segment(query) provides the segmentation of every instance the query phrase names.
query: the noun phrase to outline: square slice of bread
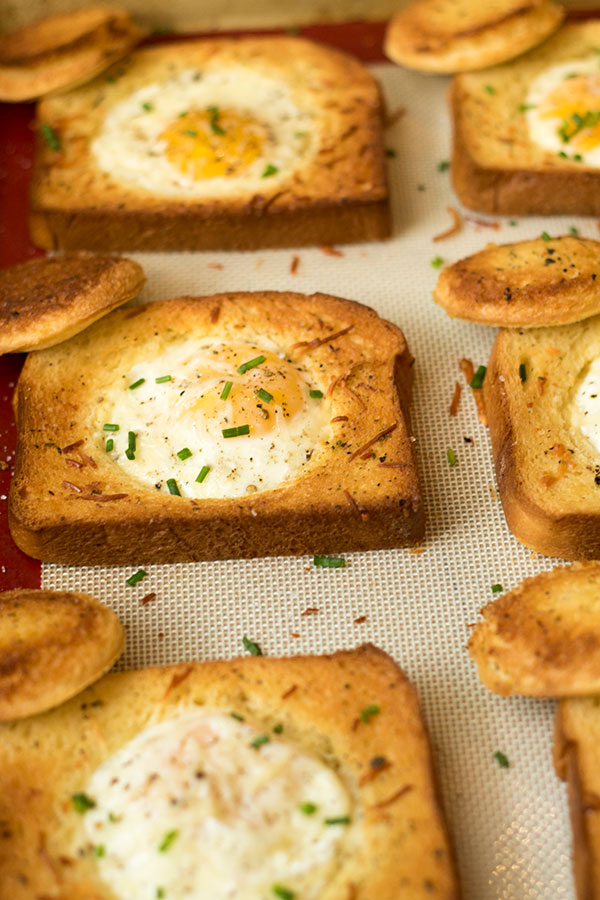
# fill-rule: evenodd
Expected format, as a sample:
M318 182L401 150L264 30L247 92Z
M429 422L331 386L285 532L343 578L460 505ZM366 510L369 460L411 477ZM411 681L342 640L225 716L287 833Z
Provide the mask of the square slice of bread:
M522 543L541 553L567 559L600 559L600 484L599 451L582 429L592 429L598 393L583 380L594 375L594 363L600 356L600 317L596 316L579 323L561 326L522 330L501 330L494 344L484 383L484 395L498 485L509 529ZM577 394L581 387L585 388L588 414L578 405Z
M371 74L356 59L297 37L273 37L219 38L167 44L139 50L96 81L60 96L45 99L38 108L38 138L31 198L31 231L34 242L43 248L123 250L172 250L247 249L378 240L390 235L380 88Z
M176 299L118 310L70 341L28 356L17 387L18 450L10 498L10 526L15 541L28 554L43 560L84 565L167 562L404 547L422 539L424 518L409 419L413 361L401 331L364 305L325 295L259 292Z
M554 760L557 775L567 782L572 832L572 846L573 868L577 900L593 900L600 896L600 696L562 700L558 706L555 723Z
M312 897L321 900L395 900L400 896L418 900L457 900L459 893L452 853L436 791L428 740L415 690L389 656L373 646L329 655L280 659L260 657L162 667L109 675L57 710L0 728L0 819L2 823L0 863L0 898L14 900L59 895L62 900L130 900L134 896L174 896L185 897L185 879L196 886L212 876L210 898L242 894L252 900L267 896ZM155 738L149 771L139 748L145 734ZM126 760L127 744L134 764L117 772L108 768ZM164 753L169 734L175 735L172 753ZM124 841L131 846L121 869ZM321 785L320 796L303 792ZM317 854L302 836L310 834ZM108 771L109 788L99 786ZM134 890L141 883L147 895ZM336 803L331 808L332 784Z
M476 73L461 74L454 79L450 94L454 133L452 168L454 188L462 203L471 209L500 214L557 214L600 215L600 167L597 161L587 162L578 143L579 126L575 127L575 115L585 124L586 113L592 112L584 95L583 105L562 96L570 82L577 88L577 68L580 63L597 69L597 54L600 47L600 22L592 20L567 25L539 47L515 61ZM563 118L557 119L552 146L547 143L547 108L538 108L538 101L529 94L535 79L545 102L555 96L554 109L563 109ZM599 135L594 124L589 133L592 149ZM546 133L543 144L537 138L540 126Z

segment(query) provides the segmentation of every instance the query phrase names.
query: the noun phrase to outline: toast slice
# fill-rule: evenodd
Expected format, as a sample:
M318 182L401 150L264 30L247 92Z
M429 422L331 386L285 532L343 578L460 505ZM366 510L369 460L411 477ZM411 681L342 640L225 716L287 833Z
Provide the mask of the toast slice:
M410 900L456 900L459 895L455 867L435 787L427 735L414 688L388 656L370 645L328 656L280 659L261 657L153 668L110 675L59 709L12 726L0 726L0 817L3 827L3 852L0 858L0 897L21 900L54 892L58 875L63 900L138 896L177 896L183 880L195 897L210 885L212 898L219 900L242 888L250 900L271 896L299 896L333 900L376 896L384 900L397 899L399 885Z
M555 327L521 330L501 330L494 344L484 384L484 392L498 486L508 526L519 541L539 552L567 559L600 559L600 474L594 424L598 394L595 387L596 360L600 354L600 317L596 316L579 323Z
M600 895L600 696L585 698L562 700L558 706L555 723L554 759L557 775L567 782L569 804L573 836L573 868L577 900L592 900Z
M565 16L564 8L553 0L494 0L484 5L467 0L415 0L393 17L388 27L385 42L385 54L395 62L420 71L435 73L451 73L483 68L514 58L542 42L560 26Z
M569 23L543 44L516 61L479 72L457 75L453 82L450 97L454 133L452 167L454 188L462 203L469 208L492 213L509 214L557 214L600 215L600 163L595 143L599 135L592 108L596 103L591 86L597 71L597 49L600 45L600 21Z
M31 195L31 231L34 243L45 248L121 250L174 250L241 249L378 240L390 233L380 90L374 78L359 62L339 52L299 38L270 36L237 39L220 38L165 44L140 50L113 68L107 76L68 94L44 100L38 107L36 160Z
M592 562L557 568L527 579L516 588L488 604L481 611L484 621L477 624L469 642L469 651L477 664L480 680L491 690L502 695L521 694L540 697L569 697L600 693L600 563Z
M17 387L18 448L9 504L10 527L16 543L28 554L49 561L83 564L125 564L331 552L405 546L422 538L424 519L409 419L413 361L401 331L366 306L325 295L261 292L178 299L118 310L65 344L28 356Z

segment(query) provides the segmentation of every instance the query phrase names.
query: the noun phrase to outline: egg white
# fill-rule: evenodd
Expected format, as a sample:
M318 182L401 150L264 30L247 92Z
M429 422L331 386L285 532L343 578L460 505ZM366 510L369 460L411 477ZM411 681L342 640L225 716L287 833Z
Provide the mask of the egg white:
M581 157L580 164L584 164L588 167L600 167L600 145L585 152L578 149L575 142L564 142L558 132L563 120L555 116L547 118L542 117L543 110L548 108L548 97L557 87L568 86L569 76L576 74L592 78L597 83L598 97L598 110L600 110L600 59L596 56L592 58L576 59L544 69L533 81L526 99L526 106L530 107L526 112L529 135L532 142L554 154L566 153L570 159L577 153Z
M283 737L267 732L267 742L252 746L264 732L224 712L199 709L145 728L97 769L84 789L95 804L82 818L87 844L95 848L99 875L122 900L154 900L162 894L168 900L231 900L260 900L275 896L272 886L280 884L304 900L316 900L336 869L348 824L328 825L324 819L351 816L351 801L345 785L333 770ZM315 811L307 815L300 808L303 803L314 803Z
M230 361L219 359L228 341L212 338L200 340L188 339L167 344L157 356L143 357L126 371L116 371L112 382L104 385L103 400L96 409L96 431L99 452L106 452L106 439L114 441L108 456L128 474L149 487L168 492L167 479L174 479L182 496L205 498L230 498L272 489L301 474L316 448L330 436L329 415L327 398L310 398L309 390L323 388L312 381L299 362L290 369L302 397L302 408L292 416L285 416L276 401L262 406L273 427L265 434L252 433L232 438L223 437L222 429L245 424L229 411L234 392L238 391L256 407L260 402L247 374L240 375ZM226 379L233 382L230 398L218 403L218 418L203 415L201 397L208 392L218 397ZM260 344L247 344L246 359L255 358L263 351L272 353L283 360L284 354L273 342L261 337ZM269 387L268 366L256 367L254 386ZM135 459L129 459L126 454L129 431L136 435ZM201 483L196 480L205 465L210 470ZM104 424L119 425L118 432L104 431ZM171 380L156 384L156 378L169 374ZM177 454L184 449L192 454L183 460ZM145 381L138 388L129 388L141 379Z
M211 198L243 193L260 193L289 176L312 155L310 120L311 113L298 107L285 83L268 77L242 65L202 70L186 69L176 72L167 80L146 85L112 107L106 116L98 134L92 142L91 149L99 167L115 180L137 186L153 193L166 196ZM260 155L247 170L232 177L223 176L197 180L182 172L167 159L160 133L179 116L192 110L205 110L211 107L230 108L253 117L267 127L268 139ZM267 165L278 170L265 179L264 174Z
M600 454L600 359L595 359L589 364L575 388L571 410L571 425L582 433L593 446L596 451Z

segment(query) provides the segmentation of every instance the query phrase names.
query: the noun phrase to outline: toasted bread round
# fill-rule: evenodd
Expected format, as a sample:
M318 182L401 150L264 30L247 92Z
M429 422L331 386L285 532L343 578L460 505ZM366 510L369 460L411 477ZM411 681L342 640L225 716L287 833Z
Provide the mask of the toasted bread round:
M40 19L12 33L0 36L0 100L14 102L29 100L78 84L90 79L127 53L144 37L144 33L131 19L127 11L111 6L89 6L76 10Z
M393 61L410 68L433 73L451 73L479 69L512 59L542 42L560 26L565 14L561 5L553 0L492 0L486 3L477 3L472 0L417 0L395 16L390 22L385 39L385 53Z
M0 594L0 720L16 719L42 712L62 703L101 677L121 654L124 646L124 630L116 614L89 594L40 590L16 589Z
M0 354L12 352L26 352L53 346L73 336L104 315L137 295L143 286L145 279L141 266L129 259L96 255L91 253L73 253L58 257L37 259L0 271Z
M469 650L477 665L480 679L490 690L502 695L519 694L542 697L565 697L600 693L600 562L588 562L557 568L526 580L514 590L487 605L482 611L484 621L476 626L469 642Z
M546 240L542 238L505 245L488 244L482 251L458 261L441 272L433 295L435 300L450 316L489 325L521 328L567 324L588 318L600 312L600 241L577 237L564 236Z

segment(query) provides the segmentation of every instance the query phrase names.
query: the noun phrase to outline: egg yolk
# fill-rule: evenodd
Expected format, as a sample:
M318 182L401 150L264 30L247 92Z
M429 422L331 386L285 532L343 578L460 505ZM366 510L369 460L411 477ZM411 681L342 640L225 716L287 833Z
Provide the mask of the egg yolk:
M214 358L201 365L202 384L200 397L193 404L192 411L201 413L205 418L218 421L220 427L250 425L250 434L265 435L276 430L278 420L292 418L305 407L308 388L294 365L271 352L245 344L235 345L229 344L213 348Z
M165 143L165 154L170 163L187 176L197 180L236 176L246 171L261 154L268 136L266 127L250 115L225 108L211 106L203 110L190 111L181 115L164 129L158 138Z
M566 145L571 143L583 152L588 151L600 145L600 73L596 75L578 75L566 78L563 83L546 97L548 106L540 114L543 119L555 117L561 120L557 132L562 142Z

